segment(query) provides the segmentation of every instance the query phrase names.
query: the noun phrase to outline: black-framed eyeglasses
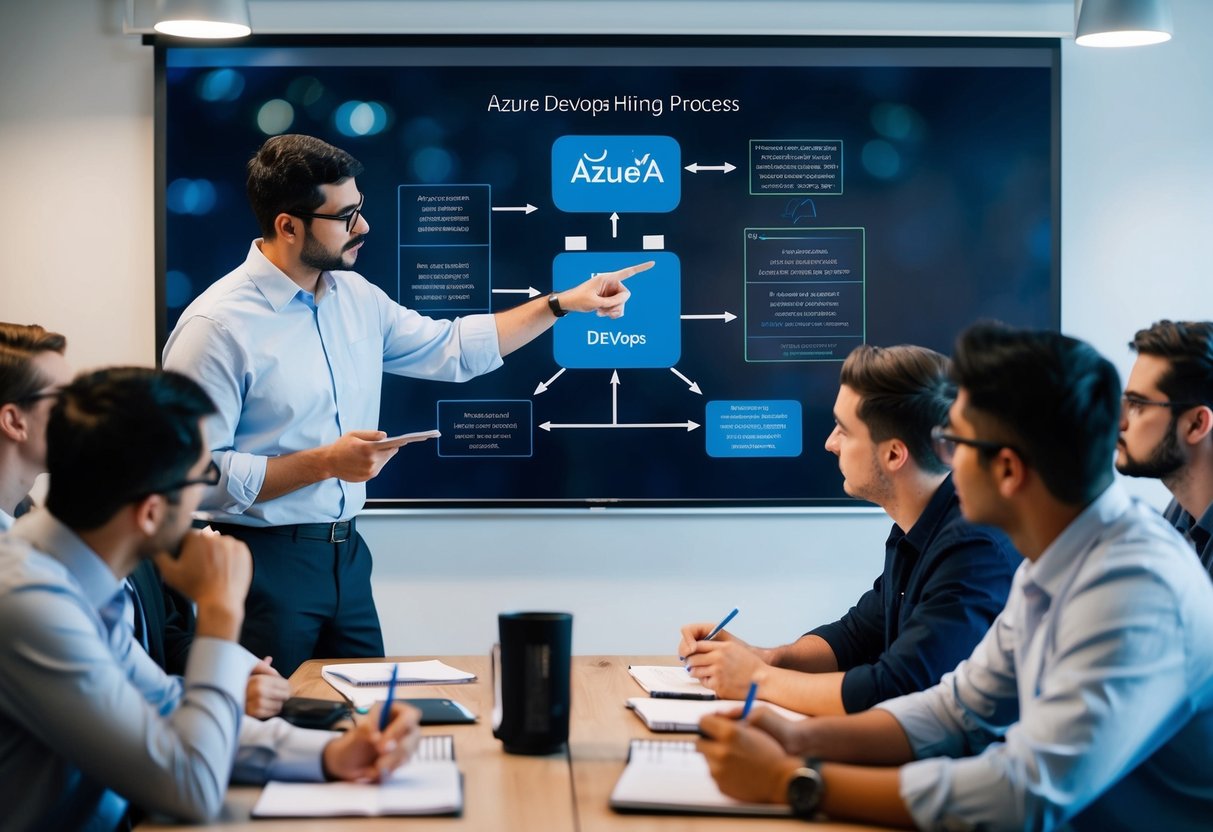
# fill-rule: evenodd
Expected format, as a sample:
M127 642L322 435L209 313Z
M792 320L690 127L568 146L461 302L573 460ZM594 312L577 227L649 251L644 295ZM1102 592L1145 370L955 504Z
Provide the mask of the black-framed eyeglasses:
M62 388L58 387L54 387L35 392L12 400L13 403L24 407L45 399L51 399L56 398L62 393Z
M932 444L936 454L944 464L950 465L958 445L966 445L991 455L1005 448L1014 451L1022 457L1024 455L1014 446L1009 444L983 440L965 438L946 432L943 426L934 426L931 431Z
M1183 409L1200 406L1202 402L1184 401L1156 400L1149 399L1133 394L1125 393L1121 398L1122 412L1135 417L1140 416L1146 407L1166 407L1172 409L1178 408Z
M221 472L216 462L212 459L201 476L194 478L189 478L155 489L155 493L167 493L179 491L191 485L198 485L215 486L220 482Z
M360 194L360 199L358 205L349 211L339 214L332 214L298 211L289 211L283 212L296 216L317 219L324 219L344 222L347 233L352 231L362 210L365 200L365 194Z

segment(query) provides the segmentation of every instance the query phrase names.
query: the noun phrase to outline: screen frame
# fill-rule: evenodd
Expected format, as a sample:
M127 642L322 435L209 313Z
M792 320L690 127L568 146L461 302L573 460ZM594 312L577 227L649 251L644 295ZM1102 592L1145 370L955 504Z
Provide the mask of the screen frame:
M1050 203L1052 244L1048 300L1050 328L1058 332L1061 325L1061 42L1059 38L768 35L622 35L518 35L446 34L430 35L257 35L234 41L200 41L146 34L143 43L154 48L154 298L156 366L161 366L164 346L169 336L167 297L167 52L168 48L219 49L336 47L455 48L526 47L613 48L871 49L885 47L952 49L1039 49L1050 54ZM529 513L624 512L628 513L863 514L880 511L871 504L850 497L825 506L820 496L794 499L702 499L582 498L527 500L469 498L465 500L367 499L365 510L384 515L459 512L472 514Z

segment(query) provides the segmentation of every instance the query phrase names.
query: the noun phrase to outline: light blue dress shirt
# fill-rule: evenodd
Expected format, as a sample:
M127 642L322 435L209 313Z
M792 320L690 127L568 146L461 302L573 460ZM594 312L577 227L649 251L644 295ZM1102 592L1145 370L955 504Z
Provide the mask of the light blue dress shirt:
M900 791L918 826L924 829L1049 830L1068 821L1075 830L1206 829L1213 818L1213 588L1187 543L1156 513L1114 484L1072 522L1035 563L1025 561L1015 576L1007 605L971 656L932 688L878 705L892 714L905 730L918 761L901 768Z
M2 509L0 509L0 533L9 530L15 522L14 518Z
M212 817L222 803L229 779L263 783L266 778L322 780L320 752L333 734L293 728L281 720L242 720L246 682L256 658L235 643L204 637L194 639L184 678L167 676L133 640L127 618L129 601L123 584L82 540L44 509L21 518L0 542L0 757L0 805L4 830L114 829L129 802L190 821Z
M223 477L201 506L217 521L257 526L339 521L353 518L365 504L365 484L326 479L262 504L254 503L264 483L267 458L327 445L351 430L378 430L382 373L463 382L502 365L495 320L491 314L473 315L450 321L427 318L396 303L354 271L324 272L316 296L304 291L263 255L255 239L245 262L206 290L186 308L165 346L163 365L193 377L210 395L220 412L207 425L207 436Z

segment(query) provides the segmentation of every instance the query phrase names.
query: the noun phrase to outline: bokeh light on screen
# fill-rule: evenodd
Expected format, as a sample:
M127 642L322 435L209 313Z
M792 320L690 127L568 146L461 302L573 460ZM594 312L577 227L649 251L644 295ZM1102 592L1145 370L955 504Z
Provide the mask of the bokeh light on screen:
M885 138L900 141L920 141L925 131L922 117L912 108L906 105L887 102L882 102L873 106L870 112L870 121L874 129Z
M197 87L198 96L207 101L214 102L224 101L228 102L237 100L243 91L245 84L243 76L235 70L224 68L207 73L200 78Z
M419 150L411 158L411 167L418 180L425 183L440 183L446 181L455 167L455 161L450 153L443 148L430 146Z
M294 108L288 101L281 99L271 99L259 108L256 119L258 127L262 132L268 135L276 135L286 132L294 121Z
M178 178L169 184L166 193L166 204L169 211L176 214L193 215L205 215L213 210L217 201L217 193L214 185L208 179L198 179Z
M168 307L175 309L185 307L195 295L190 279L184 272L177 270L169 270L166 275L165 290L165 301Z
M309 107L319 102L325 91L323 84L313 76L301 76L290 83L287 89L286 98L293 103L305 107Z
M374 135L380 133L387 128L390 120L389 111L379 102L349 100L340 105L334 113L334 127L343 135L353 137L361 137Z
M865 171L875 178L882 179L890 179L896 176L901 168L901 158L897 150L887 141L876 139L866 143L862 149L861 160Z

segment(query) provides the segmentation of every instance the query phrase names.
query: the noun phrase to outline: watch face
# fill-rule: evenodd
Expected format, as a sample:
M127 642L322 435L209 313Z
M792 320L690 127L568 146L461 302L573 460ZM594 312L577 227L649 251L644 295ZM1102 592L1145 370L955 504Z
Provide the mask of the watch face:
M788 800L794 815L801 817L812 817L816 812L822 792L822 783L819 773L812 769L800 769L789 783L787 791Z

